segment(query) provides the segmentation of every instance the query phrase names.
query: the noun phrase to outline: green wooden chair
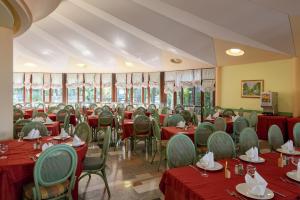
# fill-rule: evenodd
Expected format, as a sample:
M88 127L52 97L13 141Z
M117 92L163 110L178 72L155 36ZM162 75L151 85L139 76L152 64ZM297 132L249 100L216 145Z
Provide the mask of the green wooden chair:
M233 138L235 142L235 144L238 144L239 142L239 136L243 129L247 128L248 126L249 128L249 123L247 119L243 117L239 117L234 121L233 126Z
M103 110L103 111L99 113L98 118L98 124L96 129L96 133L95 137L97 141L98 140L103 137L102 136L104 132L102 131L106 130L107 127L112 127L113 123L114 117L111 111L105 110Z
M143 107L141 106L137 108L136 111L138 111L146 113L146 109Z
M47 114L57 113L57 112L59 109L55 106L49 106L48 109Z
M176 114L177 114L181 113L184 109L185 108L181 105L179 104L175 106L175 110L174 108Z
M192 117L191 113L187 110L184 110L180 112L180 116L181 114L182 116L184 119L184 120L187 124L192 122Z
M75 111L75 116L77 120L78 123L81 123L85 121L84 118L85 117L81 114L80 109L76 108Z
M89 181L90 179L92 174L99 175L103 180L105 184L109 197L111 196L109 187L106 175L106 171L105 170L106 166L106 162L110 145L111 135L111 128L109 127L107 127L105 131L103 145L102 151L100 157L86 157L84 161L83 173L82 174L79 178L79 182L83 177L88 176L89 176Z
M56 121L61 122L59 123L64 123L65 119L65 118L66 115L70 115L69 111L65 109L62 109L58 111L56 115Z
M235 112L231 109L225 109L222 114L223 117L230 117L235 116Z
M89 109L93 110L99 106L95 103L91 103L90 105L89 103Z
M156 105L154 104L150 104L148 107L148 109L149 111L154 110L156 110Z
M175 114L175 115L170 116L167 118L166 119L166 124L164 124L165 127L170 126L177 126L178 122L183 121L185 121L183 117L179 114Z
M125 111L132 111L133 109L133 105L127 105Z
M226 132L227 126L226 120L225 119L221 117L218 117L216 118L214 123L216 131L222 131Z
M94 113L95 115L99 115L104 109L100 107L98 107L94 109ZM108 109L108 111L109 111L109 110Z
M151 131L151 123L150 118L144 115L139 115L134 119L133 124L133 138L132 136L133 144L133 148L134 150L138 141L143 140L145 141L145 146L147 151L147 141L150 141Z
M160 158L158 168L158 172L162 161L163 156L165 153L166 147L168 140L162 140L161 137L161 131L158 123L154 120L152 120L152 132L155 139L156 145L155 151L152 158L151 163L152 164L156 155L159 149L159 154Z
M241 107L238 111L238 115L242 117L244 116L244 109Z
M14 108L21 109L23 108L23 105L19 103L18 103L14 105Z
M24 136L27 136L32 129L36 129L39 130L41 136L46 136L48 135L48 131L46 127L43 123L39 122L28 122L30 123L26 123L26 125L22 128L22 132L24 132Z
M27 124L31 122L31 120L27 119L21 119L17 120L14 124L13 129L14 139L17 139L18 137L18 133L21 132L23 127Z
M293 131L293 136L294 142L296 147L300 147L300 123L296 123L294 126Z
M156 121L159 126L160 124L160 117L157 110L153 110L152 114L151 112L151 117Z
M284 141L282 133L280 128L276 125L273 125L269 128L268 133L268 140L270 147L271 151L282 147L280 146L284 144Z
M44 111L45 107L45 104L43 103L38 103L35 107L35 109L43 109Z
M85 122L82 122L78 124L77 125L75 128L74 134L78 136L81 140L86 142L88 144L91 142L92 138L92 134L90 126Z
M166 151L168 167L170 168L174 168L191 165L194 164L196 156L195 148L193 143L189 137L183 134L177 134L170 139L167 145L167 147Z
M197 114L194 112L192 116L192 122L194 126L198 126L199 122Z
M34 182L28 184L23 187L24 199L33 199L37 200L44 199L72 199L72 191L74 188L76 180L75 176L77 163L77 154L73 147L64 144L60 144L51 147L47 149L40 155L35 164L33 174L34 178Z
M135 110L132 115L132 119L136 119L134 118L140 115L144 115L145 117L145 112L141 110Z
M214 153L214 156L216 160L224 159L228 158L232 158L236 157L235 145L230 135L223 131L215 131L208 139L208 149L209 151Z
M215 128L214 125L208 122L204 122L199 125L195 131L194 136L194 143L195 149L197 154L201 154L206 152L207 143L209 136L215 132Z
M71 105L66 105L64 108L64 109L69 111L69 113L75 114L75 110L73 106Z
M42 112L34 112L33 114L33 118L40 118L40 117L44 119L45 121L47 119L48 115L46 113Z
M252 111L249 116L249 123L250 127L253 127L256 131L256 126L258 121L258 117L256 112L254 111Z
M102 108L102 110L112 111L111 110L111 109L108 105L104 105Z
M252 128L248 127L244 129L243 130L240 134L239 141L239 153L242 155L244 155L246 151L253 147L257 147L259 151L259 142L258 137L256 133Z
M63 103L59 103L57 106L58 109L60 110L64 109L66 105Z
M161 111L161 114L169 114L169 112L170 108L168 107L163 107Z
M23 119L24 117L23 111L20 109L15 108L13 112L13 120L16 121L20 119Z

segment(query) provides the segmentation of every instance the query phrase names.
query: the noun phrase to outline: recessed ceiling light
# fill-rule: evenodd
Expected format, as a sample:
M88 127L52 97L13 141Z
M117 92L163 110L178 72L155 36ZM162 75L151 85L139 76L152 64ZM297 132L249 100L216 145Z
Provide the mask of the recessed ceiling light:
M240 56L244 55L245 52L242 50L238 48L232 48L227 50L226 49L226 54L232 56Z
M122 40L118 38L118 39L115 40L114 43L117 47L123 48L126 47L125 42Z
M177 58L174 58L170 59L171 62L177 64L179 64L183 62L181 59Z
M37 65L33 63L27 62L29 63L25 63L24 66L29 67L37 67Z
M133 63L126 61L125 60L125 65L129 67L132 67L133 65Z
M80 63L76 65L79 66L77 67L83 68L87 67L87 65L82 63Z

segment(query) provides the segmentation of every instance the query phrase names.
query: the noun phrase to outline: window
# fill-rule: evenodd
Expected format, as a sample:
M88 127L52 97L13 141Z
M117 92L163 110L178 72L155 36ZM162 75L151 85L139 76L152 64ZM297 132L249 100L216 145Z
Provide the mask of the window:
M133 104L141 104L142 102L142 89L140 88L133 88Z
M204 92L204 107L208 108L212 108L214 106L213 103L213 92Z
M154 88L150 88L150 103L152 104L159 105L160 103L160 89L158 88L152 87Z
M124 88L117 88L117 102L121 103L125 103L126 99L126 89Z
M32 89L32 103L44 102L43 101L43 90L41 89Z
M50 90L48 89L49 90L44 90L44 99L45 97L44 101L48 103L50 102Z
M197 106L201 106L201 88L199 87L195 87L195 105Z
M173 100L174 96L174 92L170 91L168 91L167 94L167 107L172 108L174 107L173 102L174 104L174 98Z
M90 103L94 102L94 88L93 87L89 88L85 87L85 101L86 103Z
M26 88L25 93L25 101L26 103L30 103L30 99L31 93L29 88Z
M83 87L79 88L78 92L79 90L79 97L78 95L79 99L79 102L82 103L83 101L83 88L81 88Z
M181 96L182 92L180 91L179 90L176 94L176 103L177 105L182 103L181 100Z
M73 104L77 103L77 95L78 91L77 93L77 88L69 88L67 89L68 91L68 104Z
M23 93L24 89L22 88L14 88L13 93L13 102L14 104L19 103L23 103L23 99L24 101L23 96L24 94Z
M127 89L127 103L130 104L131 104L131 88L129 89Z
M52 89L52 102L55 103L61 103L62 101L62 88L57 88L59 89Z
M96 88L96 102L101 102L101 89L100 88Z
M186 106L192 106L193 104L193 88L184 88L183 91L183 105Z
M149 104L148 99L148 91L149 89L148 88L144 88L144 104Z
M111 87L104 87L102 90L102 101L106 103L110 103L112 100L112 94Z

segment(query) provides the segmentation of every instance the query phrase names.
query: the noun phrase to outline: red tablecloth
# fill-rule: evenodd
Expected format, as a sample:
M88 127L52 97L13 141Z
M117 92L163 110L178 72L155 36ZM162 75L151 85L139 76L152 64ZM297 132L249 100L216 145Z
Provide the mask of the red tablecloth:
M9 149L7 153L8 158L4 160L0 160L0 200L17 200L22 199L22 186L29 182L33 181L33 173L34 163L30 156L33 156L40 152L40 150L33 150L33 142L29 141L19 142L16 140L2 142L8 144ZM82 161L84 160L87 149L87 145L83 145L83 146L76 148L77 153L78 157L78 163L77 167L76 176L79 177L82 171ZM78 183L76 180L76 184L73 193L73 198L78 200ZM46 142L50 137L46 137L41 141Z
M257 130L257 134L259 139L267 140L268 138L268 130L271 125L275 124L279 126L285 139L287 139L287 118L289 117L283 116L275 116L259 115L258 117Z
M56 136L60 134L60 123L56 121L54 122L52 123L54 124L46 124L45 126L47 127L48 131L52 131L52 135L51 133L52 136Z
M162 125L164 121L164 119L169 115L167 114L161 114L159 115L160 121L161 126Z
M132 117L133 111L124 111L124 118L127 119L131 119ZM147 114L145 115L149 117L151 113L149 112L144 113Z
M70 124L73 124L71 125L76 126L77 123L76 120L75 114L71 114L70 117ZM48 114L48 116L51 120L56 121L56 114L52 113L50 114Z
M94 110L93 109L89 109L85 111L86 115L88 115L88 116L93 114Z
M124 119L123 123L122 124L122 128L123 130L122 135L122 139L125 139L131 137L133 133L133 120L131 119Z
M30 117L27 118L32 118L32 116L34 109L25 109L24 111L24 115L25 114ZM39 109L36 111L40 112L44 112L44 109Z
M232 119L228 118L224 118L226 119L226 125L227 123L226 128L226 132L229 133L233 133L233 123ZM215 122L215 119L210 119L212 120L205 119L204 121L210 122L213 123Z
M192 126L187 129L189 130L185 130L181 128L173 127L163 127L162 130L162 139L164 140L168 140L173 136L177 134L182 133L186 135L193 141L194 141L194 134L196 127L194 126Z
M30 119L31 117L31 115L27 113L24 113L23 115L24 119Z
M98 125L98 116L93 116L91 115L87 117L89 126L93 128L96 128Z
M231 172L231 179L224 179L224 170L212 173L208 172L209 176L204 178L201 174L201 170L196 169L189 166L188 167L176 168L166 171L163 175L159 186L161 191L165 194L165 200L205 200L203 199L212 200L233 200L238 199L229 195L225 190L235 191L235 187L237 184L245 182L244 176L234 175L234 165L239 161L230 160L228 164ZM285 177L286 172L296 169L296 167L291 165L281 168L277 167L277 160L280 154L276 153L262 154L261 156L268 160L262 164L251 164L256 166L257 170L268 183L268 188L281 193L288 197L284 198L276 194L275 195L274 199L287 199L291 200L296 198L300 193L299 187L295 185L281 181L280 177ZM244 165L245 170L247 163L242 162ZM224 165L224 160L220 162Z
M300 118L288 118L287 121L288 137L289 139L294 140L293 134L293 130L294 126L296 123L300 123Z

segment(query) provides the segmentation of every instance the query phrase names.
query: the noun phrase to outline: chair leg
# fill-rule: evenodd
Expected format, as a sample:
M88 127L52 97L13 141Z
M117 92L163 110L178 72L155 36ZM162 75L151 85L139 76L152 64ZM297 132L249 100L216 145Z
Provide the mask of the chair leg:
M153 164L153 162L157 152L157 151L156 149L153 155L151 160L151 164Z
M104 182L109 196L110 198L111 195L109 187L107 180L105 169L102 169L101 172L102 173Z

